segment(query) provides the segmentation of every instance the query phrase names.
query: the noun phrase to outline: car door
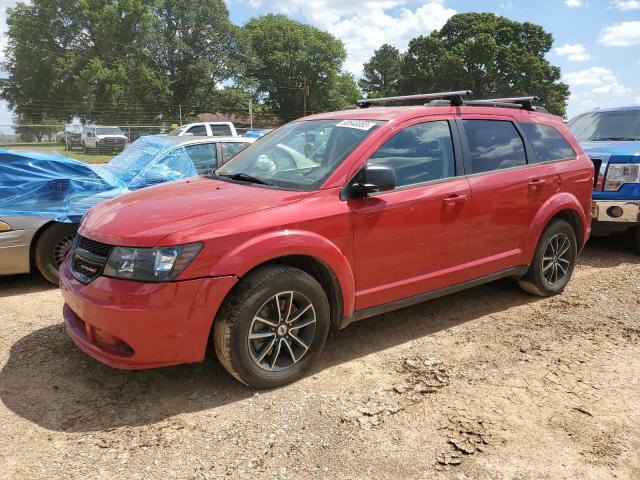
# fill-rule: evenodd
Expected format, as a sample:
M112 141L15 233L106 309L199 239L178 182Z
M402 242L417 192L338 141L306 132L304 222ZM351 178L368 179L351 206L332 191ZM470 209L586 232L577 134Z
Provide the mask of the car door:
M465 167L471 188L470 219L471 234L474 239L474 245L470 252L472 256L470 270L475 277L496 273L529 262L522 257L525 244L531 240L527 238L531 223L542 205L552 195L552 188L548 181L547 172L543 166L532 161L532 155L524 136L512 117L464 113L459 124L465 152Z
M415 120L386 136L369 157L366 163L390 166L396 171L397 183L395 190L371 195L365 198L349 201L354 221L354 248L356 287L356 309L362 309L404 298L464 281L466 275L462 266L467 261L466 243L469 229L469 185L462 171L461 153L455 123L444 117L430 117L434 120Z

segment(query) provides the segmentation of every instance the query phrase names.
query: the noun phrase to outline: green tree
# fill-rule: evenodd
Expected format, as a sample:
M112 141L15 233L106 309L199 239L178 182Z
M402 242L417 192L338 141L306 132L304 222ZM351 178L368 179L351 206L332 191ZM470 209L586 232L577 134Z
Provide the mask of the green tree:
M345 106L351 94L344 95L348 80L340 71L346 55L343 44L333 36L314 27L294 21L282 15L269 14L249 21L242 30L251 49L251 53L246 65L246 76L255 80L259 94L273 111L286 121L301 117L304 109L304 86L307 85L309 94L306 100L306 113L323 111L332 108Z
M401 55L398 49L388 44L383 44L363 66L363 78L358 81L359 87L370 97L390 96L396 94L397 84L400 77Z
M477 98L503 97L521 95L538 95L543 105L553 113L564 115L569 94L568 86L560 81L560 69L550 64L543 56L552 48L553 38L542 27L528 22L520 23L489 13L466 13L452 16L443 27L427 36L421 36L411 40L407 53L402 57L400 89L405 94L450 90L471 89Z
M8 44L4 66L10 77L0 95L18 115L24 114L34 121L46 115L69 119L75 116L99 123L151 123L170 118L177 121L177 103L203 104L210 101L220 83L232 77L240 65L236 29L229 20L227 8L222 0L195 0L188 2L173 0L33 0L29 5L21 4L7 10Z

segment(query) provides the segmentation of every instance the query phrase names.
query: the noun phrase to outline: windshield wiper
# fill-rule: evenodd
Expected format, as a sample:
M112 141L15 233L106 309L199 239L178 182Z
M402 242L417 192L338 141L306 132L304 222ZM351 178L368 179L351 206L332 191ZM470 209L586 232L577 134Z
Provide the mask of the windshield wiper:
M640 137L627 137L620 136L616 137L604 137L595 139L594 141L635 141L640 140Z
M248 174L240 172L241 173L229 174L218 174L217 176L246 182L267 185L272 185L268 182Z

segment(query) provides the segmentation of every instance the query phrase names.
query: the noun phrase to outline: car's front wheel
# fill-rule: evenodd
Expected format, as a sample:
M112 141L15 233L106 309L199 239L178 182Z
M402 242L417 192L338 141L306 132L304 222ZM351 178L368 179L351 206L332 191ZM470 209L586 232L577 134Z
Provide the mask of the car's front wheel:
M255 388L273 388L293 381L301 377L318 358L324 346L330 326L330 312L327 297L321 285L309 274L296 268L280 265L269 265L255 270L243 278L225 301L215 320L213 332L213 340L218 358L227 371L240 381Z
M532 262L527 272L519 283L524 290L533 294L545 297L561 293L571 278L577 255L577 243L575 231L570 223L560 219L555 219L547 227L541 237Z
M59 270L60 266L71 247L72 243L77 231L78 225L69 223L54 223L48 227L39 237L34 250L36 267L45 279L54 284L58 285L59 281Z

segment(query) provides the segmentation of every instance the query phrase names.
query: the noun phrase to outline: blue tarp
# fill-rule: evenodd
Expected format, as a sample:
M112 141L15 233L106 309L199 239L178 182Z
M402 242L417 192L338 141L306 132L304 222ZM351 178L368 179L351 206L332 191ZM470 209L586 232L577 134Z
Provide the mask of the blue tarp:
M77 223L85 212L97 203L147 186L197 175L196 168L183 147L176 148L176 144L161 137L148 136L139 139L104 166L94 166L56 154L52 155L34 152L0 150L0 217L34 215L61 222Z

